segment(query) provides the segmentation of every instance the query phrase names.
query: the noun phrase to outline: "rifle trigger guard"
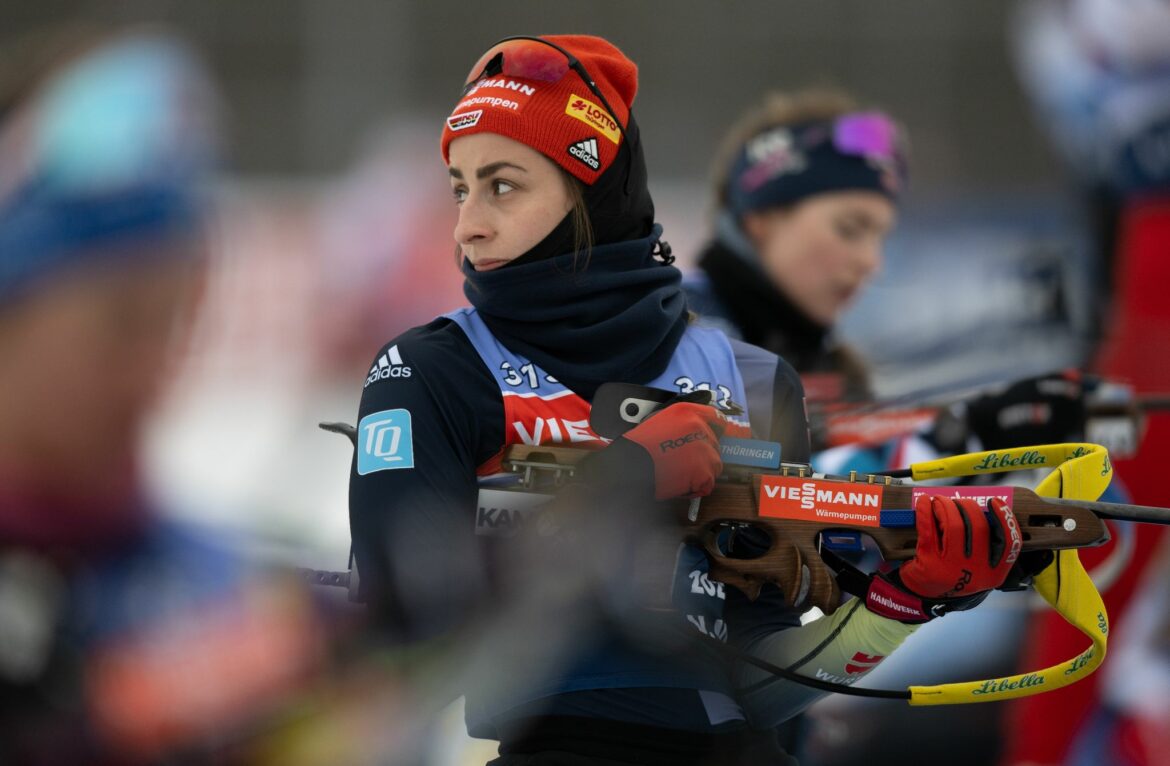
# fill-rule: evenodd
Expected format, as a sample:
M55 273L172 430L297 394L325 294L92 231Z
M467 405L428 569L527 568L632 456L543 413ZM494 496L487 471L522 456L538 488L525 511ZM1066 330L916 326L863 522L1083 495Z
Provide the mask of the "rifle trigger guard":
M808 607L805 603L808 597L811 585L811 574L808 565L802 562L800 566L800 583L796 593L791 602L794 607L800 609L804 609Z

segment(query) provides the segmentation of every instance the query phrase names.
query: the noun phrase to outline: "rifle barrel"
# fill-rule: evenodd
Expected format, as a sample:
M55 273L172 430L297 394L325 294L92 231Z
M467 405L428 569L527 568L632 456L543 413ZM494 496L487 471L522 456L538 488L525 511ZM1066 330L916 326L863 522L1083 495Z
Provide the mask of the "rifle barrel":
M1137 395L1136 401L1140 408L1147 411L1161 411L1170 410L1170 394L1156 394L1152 395Z
M1043 498L1048 502L1081 507L1091 511L1101 518L1125 521L1165 524L1170 524L1170 508L1148 506L1132 504L1091 501L1081 501L1065 499Z

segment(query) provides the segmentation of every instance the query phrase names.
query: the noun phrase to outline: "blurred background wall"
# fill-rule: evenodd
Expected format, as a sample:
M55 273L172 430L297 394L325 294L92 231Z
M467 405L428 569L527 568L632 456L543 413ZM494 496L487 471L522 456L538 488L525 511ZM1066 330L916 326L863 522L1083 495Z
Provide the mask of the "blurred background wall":
M456 0L253 0L237 3L164 0L95 5L57 0L5 0L0 3L0 34L8 35L83 11L98 17L132 20L165 20L179 25L201 45L218 76L231 111L230 133L238 172L247 177L318 179L346 169L381 126L418 118L434 122L447 113L475 56L494 40L507 34L561 32L597 33L611 38L640 64L642 87L636 107L646 138L652 179L704 177L712 149L727 120L768 87L787 88L819 81L842 85L898 115L913 131L916 192L933 195L964 187L1017 191L1054 188L1060 181L1042 137L1031 127L1008 53L1007 30L1013 2L945 0L717 0L546 2L533 0L473 4Z

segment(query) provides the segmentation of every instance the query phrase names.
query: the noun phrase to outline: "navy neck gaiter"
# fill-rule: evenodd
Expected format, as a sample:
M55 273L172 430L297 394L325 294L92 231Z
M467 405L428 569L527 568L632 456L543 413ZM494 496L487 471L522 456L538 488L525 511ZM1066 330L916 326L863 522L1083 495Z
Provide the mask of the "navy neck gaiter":
M679 270L656 259L653 253L661 235L661 227L655 224L649 237L597 246L587 255L570 253L484 272L476 272L465 258L461 268L466 279L463 291L497 339L513 352L527 357L572 390L590 400L599 384L612 381L644 384L664 372L687 325L687 313Z

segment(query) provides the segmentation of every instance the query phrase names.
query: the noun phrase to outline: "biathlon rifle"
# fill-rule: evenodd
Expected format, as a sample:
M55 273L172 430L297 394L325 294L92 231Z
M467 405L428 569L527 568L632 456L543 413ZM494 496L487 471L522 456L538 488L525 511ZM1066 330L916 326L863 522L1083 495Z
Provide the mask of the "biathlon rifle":
M712 493L697 503L682 500L670 504L684 540L702 547L710 558L710 578L735 587L754 601L766 582L780 588L789 603L803 610L814 606L831 615L842 599L836 579L820 555L823 540L847 531L868 534L886 561L902 561L914 557L916 543L913 500L920 493L987 499L996 496L1008 502L1020 531L1023 552L1091 547L1106 543L1110 537L1103 518L1170 523L1170 509L1121 504L1044 498L1026 488L1007 486L950 487L919 487L887 474L816 475L808 465L781 463L773 470L725 463L725 471ZM916 479L939 477L936 464L947 468L946 476L960 475L952 470L963 460L973 474L1012 470L1020 466L1037 467L1093 454L1098 462L1108 461L1104 450L1092 454L1085 445L1049 445L1042 447L965 455L915 465L908 469ZM504 451L503 467L532 478L519 481L520 492L540 485L538 474L552 472L567 480L588 450L558 447L515 445ZM729 557L729 537L751 526L766 531L770 546L755 558ZM496 505L507 507L498 495L492 495Z
M1043 497L1028 489L1014 486L925 487L904 482L1050 468L1095 456L1101 493L1112 471L1107 451L1093 444L1045 445L954 456L916 464L901 470L849 475L817 475L808 464L782 462L780 444L745 440L723 440L724 471L713 493L704 499L669 503L683 539L702 547L711 559L710 577L737 588L754 600L766 582L781 589L789 603L801 608L816 607L831 615L842 598L836 579L820 555L823 542L849 533L870 536L885 561L898 562L914 556L916 541L913 506L917 494L940 494L986 500L996 496L1010 505L1022 538L1022 552L1101 546L1111 538L1103 519L1170 524L1170 509L1128 504ZM514 487L489 490L493 505L506 515L527 515L540 507L531 494L552 499L556 487L567 481L591 450L553 446L512 445L504 451L502 468L519 476ZM605 438L616 438L675 396L672 392L620 384L605 384L596 394L591 426ZM759 555L749 558L726 556L732 537L750 526L764 531L771 545ZM352 567L348 572L304 570L303 575L314 584L349 587L354 598L356 581ZM322 428L356 441L354 427L341 423L321 423ZM762 465L759 455L770 455L771 464ZM746 465L740 456L756 456Z
M1062 663L1006 677L891 690L861 688L818 680L728 646L728 652L776 677L833 692L908 701L912 706L987 702L1027 696L1068 686L1092 674L1104 660L1110 628L1104 603L1076 553L1077 548L1102 544L1110 538L1104 519L1170 524L1170 509L1096 501L1113 477L1109 452L1096 444L1054 444L960 455L917 463L905 469L863 475L817 476L809 466L781 462L780 445L721 439L724 473L712 494L698 501L677 501L672 509L684 539L702 547L710 557L709 577L738 588L754 600L766 582L776 585L796 608L818 607L829 615L842 603L838 581L821 556L822 540L844 530L871 536L886 561L911 559L917 546L913 507L916 493L1003 498L1009 504L1019 532L1020 552L1053 551L1051 559L1031 580L1036 592L1090 641L1090 646ZM678 396L670 392L610 384L597 390L591 412L591 425L598 434L611 440ZM539 473L552 472L554 483L564 480L585 451L537 446L510 448L503 463L530 485ZM1011 486L923 487L905 482L1048 468L1052 472L1033 490ZM745 527L763 528L770 540L761 555L751 558L724 555L730 546L722 542ZM753 466L741 464L746 454Z
M1066 484L1074 481L1095 498L1106 488L1113 471L1107 450L1093 444L1045 445L960 455L919 463L902 470L870 474L816 475L808 464L782 462L780 444L725 438L721 445L725 469L712 494L698 501L679 500L670 505L684 539L703 548L711 559L710 578L735 587L754 600L766 582L781 589L789 603L799 608L817 607L831 615L842 598L835 576L819 555L823 541L843 532L868 534L886 561L902 561L913 557L916 544L913 503L919 493L988 499L997 496L1009 504L1021 534L1021 552L1070 549L1100 545L1111 539L1104 518L1170 524L1170 509L1115 503L1044 497L1026 488L1009 486L929 487L904 483L962 476L977 476L1029 469L1055 469ZM677 395L671 392L623 384L604 384L594 398L590 425L602 437L615 439ZM568 447L513 445L504 452L503 467L519 475L517 491L542 492L541 486L564 484L589 450ZM764 530L771 544L761 555L746 559L727 555L729 537L749 526ZM506 495L495 494L492 503L507 508ZM515 513L526 513L529 506L516 505Z
M1061 688L1092 674L1104 658L1109 628L1104 606L1074 549L1102 544L1110 538L1104 519L1170 524L1170 509L1095 501L1112 479L1112 467L1107 450L1095 444L1042 445L946 457L887 472L841 476L815 475L809 465L781 461L781 444L723 439L724 472L711 495L696 501L677 500L671 507L683 539L702 547L710 557L710 578L738 588L754 600L767 582L781 589L791 605L834 613L841 601L839 585L820 555L823 539L844 531L871 536L886 561L911 559L916 547L913 502L917 493L1002 498L1009 503L1020 534L1020 552L1055 550L1054 560L1033 579L1036 591L1092 642L1090 647L1064 663L1004 678L894 690L857 689L802 676L745 654L742 659L780 677L835 692L906 700L912 705L954 704L1000 700ZM516 513L539 512L541 494L551 499L590 451L577 448L513 445L504 452L503 467L517 475L515 488L483 490L507 508L506 496L522 500L513 506ZM678 396L672 392L608 383L595 394L591 414L593 431L612 440ZM1035 491L1012 486L928 487L904 483L962 476L978 476L1026 469L1052 469ZM763 529L769 540L767 548L753 558L728 557L726 539L747 527ZM350 585L352 599L356 590L356 569L346 573L303 571L312 582ZM323 429L341 433L356 442L352 425L322 424Z

